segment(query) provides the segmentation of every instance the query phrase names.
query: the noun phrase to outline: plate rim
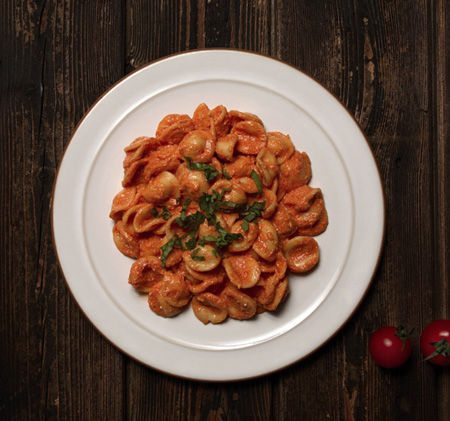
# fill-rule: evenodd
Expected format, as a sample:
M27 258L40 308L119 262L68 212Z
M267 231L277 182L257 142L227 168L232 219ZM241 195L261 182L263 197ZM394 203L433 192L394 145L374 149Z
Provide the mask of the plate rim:
M342 329L356 313L365 299L369 291L379 267L383 253L386 236L386 208L385 189L379 166L369 141L360 124L339 98L319 81L315 79L294 65L280 59L267 54L244 49L232 48L200 48L181 51L157 58L138 67L125 75L108 87L87 109L74 127L65 145L58 164L53 183L50 206L51 237L57 263L66 286L81 312L95 329L111 344L121 352L138 363L164 374L186 380L213 383L224 383L232 381L243 381L262 377L285 369L292 366L300 361L304 360L331 341ZM145 69L157 63L178 56L200 52L231 52L242 53L275 61L282 65L287 66L300 73L311 82L316 84L333 97L351 119L365 141L373 162L381 192L381 217L383 218L382 229L377 258L371 276L361 297L348 316L339 325L334 332L309 352L290 362L273 369L256 374L226 379L215 379L200 377L192 377L164 370L148 363L129 353L107 336L100 329L90 318L77 300L71 288L63 269L56 244L54 224L54 204L55 192L60 170L70 144L81 125L98 103L117 86L136 73Z

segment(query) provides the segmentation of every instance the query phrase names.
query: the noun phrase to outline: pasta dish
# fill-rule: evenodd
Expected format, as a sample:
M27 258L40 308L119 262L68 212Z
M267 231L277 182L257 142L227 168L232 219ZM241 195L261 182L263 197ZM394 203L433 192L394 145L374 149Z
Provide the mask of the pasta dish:
M289 136L278 132L267 132L262 121L254 114L226 109L222 104L210 110L206 104L200 104L192 115L169 114L160 121L154 137L139 137L125 148L123 189L114 197L110 214L114 222L113 238L118 251L135 260L130 269L129 282L137 291L147 294L150 308L159 316L174 317L190 304L195 315L203 323L220 323L229 318L244 320L266 311L275 311L289 294L288 272L307 273L316 267L319 261L319 247L314 237L327 229L328 217L321 189L309 186L311 175L311 163L307 154L296 150Z

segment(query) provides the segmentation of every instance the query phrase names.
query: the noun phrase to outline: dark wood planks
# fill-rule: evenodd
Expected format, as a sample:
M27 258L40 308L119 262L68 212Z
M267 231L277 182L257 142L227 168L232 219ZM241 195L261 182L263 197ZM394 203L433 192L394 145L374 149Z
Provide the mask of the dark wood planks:
M421 362L418 347L418 332L433 318L449 317L448 262L449 227L448 100L449 41L448 6L444 0L412 0L407 2L342 0L305 2L258 0L244 1L194 0L30 1L30 0L0 2L0 196L3 202L0 218L0 263L2 270L0 285L0 419L122 419L195 420L386 419L448 419L450 374ZM204 47L227 47L248 49L281 58L316 78L345 104L364 129L379 165L386 193L387 223L385 250L369 294L348 325L314 355L278 373L250 381L224 384L210 384L173 378L143 366L122 355L95 331L69 294L58 269L50 237L49 202L56 167L75 124L94 100L122 75L150 61L175 52ZM383 324L400 324L415 328L415 352L406 367L396 372L378 369L366 355L370 332Z
M1 118L2 206L1 210L2 238L1 326L2 340L0 418L13 420L30 419L114 419L122 413L122 355L98 334L82 314L69 293L57 264L50 233L50 198L57 165L74 126L97 97L122 75L123 68L120 2L32 1L2 1L0 15L2 20L1 53Z
M435 215L435 222L437 234L435 243L438 250L438 265L436 273L438 287L433 290L434 308L433 316L437 319L442 318L450 319L450 310L449 306L450 296L449 284L450 274L450 225L448 216L450 212L450 166L448 162L450 155L450 125L449 121L450 109L449 105L450 97L449 75L450 71L450 27L448 20L450 9L449 3L442 0L436 2L434 13L431 17L433 25L432 42L436 66L434 110L435 119L436 147L435 154L436 158L435 189L434 193L437 200ZM437 390L438 396L450 396L450 375L438 372L438 379ZM450 413L450 399L443 399L438 406L439 419L448 418Z

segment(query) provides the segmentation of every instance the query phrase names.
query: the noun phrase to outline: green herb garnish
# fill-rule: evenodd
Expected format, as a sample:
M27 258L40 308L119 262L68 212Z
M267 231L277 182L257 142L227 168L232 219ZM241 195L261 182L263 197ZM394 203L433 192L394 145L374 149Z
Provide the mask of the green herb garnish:
M189 198L187 198L182 207L182 208L181 212L185 212L190 204L191 203L191 199Z
M225 168L224 170L223 168L222 174L225 179L229 180L233 179L232 178L228 173Z
M205 259L205 257L203 256L199 256L198 254L200 251L200 249L198 248L191 253L191 256L192 260L200 261L204 261Z
M252 222L257 218L261 216L261 214L265 207L265 201L261 201L263 202L255 202L251 205L247 204L239 213L241 218L248 222Z
M158 217L158 212L156 208L152 208L151 213L152 211L152 215L156 218Z
M163 210L160 216L165 220L166 220L166 221L170 219L171 215L171 214L166 207L167 206L163 206Z
M162 251L161 258L161 265L162 267L166 267L166 260L169 255L172 251L174 247L181 247L181 240L180 238L176 233L168 242L161 247L161 253Z
M247 232L249 228L249 224L247 220L244 219L241 225L241 228L246 232Z
M184 243L185 246L187 250L191 250L195 248L197 242L195 236L192 237Z
M262 194L262 185L261 180L259 176L255 170L252 170L250 174L251 177L255 183L256 186L258 190L259 195L260 194Z
M195 162L190 158L189 157L185 157L188 169L191 170L203 171L205 174L207 180L210 181L217 177L219 175L219 171L213 166L208 164L203 163Z

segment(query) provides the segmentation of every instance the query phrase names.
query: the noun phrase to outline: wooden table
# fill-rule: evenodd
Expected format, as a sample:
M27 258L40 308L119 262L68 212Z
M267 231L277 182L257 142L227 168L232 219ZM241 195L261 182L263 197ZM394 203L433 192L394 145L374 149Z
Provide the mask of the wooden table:
M1 205L0 376L0 420L76 419L237 420L450 420L450 372L422 362L418 348L418 335L431 319L449 317L449 157L449 24L444 19L450 8L445 0L232 1L68 0L1 0L0 5L0 73ZM386 196L387 220L384 253L369 293L354 316L332 340L307 359L277 373L250 381L222 384L208 384L177 379L140 365L117 350L88 322L69 293L56 260L50 229L50 200L57 167L75 125L98 96L124 75L148 62L175 52L206 47L231 47L261 52L293 64L322 83L351 111L367 136L381 171ZM413 354L406 366L396 372L378 368L368 356L368 341L371 331L386 324L414 327Z

